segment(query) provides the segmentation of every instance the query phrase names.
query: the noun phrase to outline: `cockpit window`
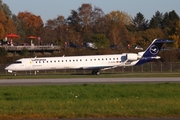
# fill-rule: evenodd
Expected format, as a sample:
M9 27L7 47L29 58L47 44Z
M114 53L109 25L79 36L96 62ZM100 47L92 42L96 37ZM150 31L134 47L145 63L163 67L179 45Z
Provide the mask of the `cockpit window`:
M16 61L12 64L21 64L23 62L21 61Z

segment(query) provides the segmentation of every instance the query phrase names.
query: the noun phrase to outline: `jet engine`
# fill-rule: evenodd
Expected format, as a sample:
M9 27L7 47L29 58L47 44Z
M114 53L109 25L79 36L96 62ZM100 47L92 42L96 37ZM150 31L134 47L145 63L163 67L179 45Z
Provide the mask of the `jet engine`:
M131 61L135 61L139 59L141 57L137 54L133 53L129 53L127 54L126 55L126 60Z

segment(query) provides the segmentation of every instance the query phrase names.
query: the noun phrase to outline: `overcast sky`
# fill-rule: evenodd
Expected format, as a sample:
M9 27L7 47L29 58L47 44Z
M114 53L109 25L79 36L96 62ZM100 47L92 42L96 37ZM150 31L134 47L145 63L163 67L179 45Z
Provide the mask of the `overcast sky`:
M19 13L17 12L22 12L27 11L32 13L36 15L40 15L44 22L49 19L53 19L60 15L64 16L66 19L70 14L71 10L76 10L84 3L90 3L93 7L95 6L101 8L106 15L112 11L117 11L115 10L123 11L127 13L133 17L139 12L143 14L146 19L150 20L153 15L154 15L156 11L159 11L163 13L168 12L175 10L178 15L180 16L180 0L1 0L8 5L13 14L17 15Z

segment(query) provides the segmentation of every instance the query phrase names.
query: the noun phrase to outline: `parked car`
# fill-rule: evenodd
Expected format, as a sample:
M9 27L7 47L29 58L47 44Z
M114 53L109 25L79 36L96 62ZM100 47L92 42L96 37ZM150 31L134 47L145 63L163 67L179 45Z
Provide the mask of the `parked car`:
M136 50L142 50L144 49L140 46L136 46L135 49Z

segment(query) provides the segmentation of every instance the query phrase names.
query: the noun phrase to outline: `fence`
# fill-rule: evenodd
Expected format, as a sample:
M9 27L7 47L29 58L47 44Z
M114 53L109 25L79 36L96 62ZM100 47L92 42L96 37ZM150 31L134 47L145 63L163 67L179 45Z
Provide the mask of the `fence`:
M101 72L104 73L115 73L132 72L180 72L180 62L152 62L148 63L138 66L123 67L119 67L104 71ZM89 70L44 70L42 71L38 71L41 73L50 73L57 74L55 73L66 74L87 74L92 72ZM2 64L0 64L0 73L5 74L7 74L7 70L6 72L4 68L8 65ZM17 73L26 74L32 74L35 72L33 71L26 71L24 72L19 72Z

